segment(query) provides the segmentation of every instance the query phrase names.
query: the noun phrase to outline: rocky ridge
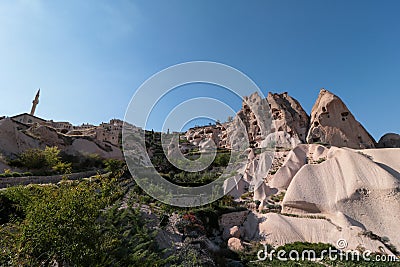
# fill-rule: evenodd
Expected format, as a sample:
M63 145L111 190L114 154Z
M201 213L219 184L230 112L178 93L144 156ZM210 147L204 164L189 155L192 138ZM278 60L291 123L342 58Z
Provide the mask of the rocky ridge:
M263 99L256 93L244 98L242 107L231 122L189 129L185 135L188 141L197 146L206 139L211 139L219 148L232 148L232 142L238 141L237 131L240 127L245 128L250 146L255 148L273 146L292 148L301 143L322 143L336 146L362 149L367 148L373 148L377 145L374 139L357 120L340 98L325 89L322 88L309 116L298 101L286 93L268 93L267 99ZM388 142L388 135L381 142L380 147L388 146L396 147L399 138L392 134Z
M90 137L91 136L68 136L56 131L55 129L46 125L34 124L28 125L17 122L10 118L5 118L0 121L0 170L8 169L10 168L7 164L7 159L13 159L28 149L37 148L43 149L47 146L56 146L62 151L67 154L75 156L96 154L103 158L113 158L122 159L123 156L120 148L107 142L103 142Z

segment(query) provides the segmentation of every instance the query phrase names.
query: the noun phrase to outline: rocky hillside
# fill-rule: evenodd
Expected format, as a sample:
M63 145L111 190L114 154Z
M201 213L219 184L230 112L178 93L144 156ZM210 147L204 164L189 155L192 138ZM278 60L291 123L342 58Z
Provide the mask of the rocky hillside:
M297 100L285 93L269 93L266 99L263 99L256 93L244 98L241 108L231 122L189 129L185 134L187 140L195 146L200 146L208 140L212 140L219 148L231 148L233 142L237 142L238 138L237 133L239 129L244 127L248 134L247 138L251 148L272 146L288 148L293 148L302 143L317 143L359 149L382 147L399 147L399 136L395 134L386 134L378 144L351 112L342 100L337 96L325 89L321 90L309 116Z
M195 145L205 143L203 139L216 140L217 145L230 148L235 140L239 140L240 126L245 126L250 144L246 163L244 167L236 170L236 174L225 181L225 188L234 188L227 193L239 202L246 202L257 207L245 212L225 214L220 220L220 226L228 246L241 251L247 242L255 240L276 246L298 241L316 243L320 242L335 245L339 238L345 239L347 243L346 249L360 250L367 249L376 252L392 254L400 247L400 240L396 234L400 230L397 222L400 211L400 167L399 162L400 150L395 148L399 146L399 134L388 134L381 138L378 144L357 120L341 99L322 88L309 117L298 101L286 94L269 94L265 100L256 94L244 99L242 107L232 122L223 125L200 127L188 131L187 136L196 136L195 141L189 137L188 141ZM379 147L385 149L373 149Z
M33 148L39 148L43 149L47 146L57 146L62 151L67 154L75 156L84 155L96 154L103 158L111 158L122 159L123 156L120 148L109 143L100 141L87 136L67 136L46 125L42 125L34 124L30 126L17 122L10 118L5 118L0 121L0 172L9 167L6 161L17 158L16 157L28 149Z

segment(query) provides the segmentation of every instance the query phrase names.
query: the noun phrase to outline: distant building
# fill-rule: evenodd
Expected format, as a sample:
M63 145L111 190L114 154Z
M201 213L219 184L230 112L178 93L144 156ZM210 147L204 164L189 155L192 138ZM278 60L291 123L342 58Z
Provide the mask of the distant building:
M47 125L51 126L52 127L58 131L65 134L73 129L73 125L69 122L61 122L47 121Z
M84 130L93 129L97 126L88 123L84 124L86 123L82 124L79 126L73 126L73 129L76 130Z
M47 121L43 119L27 113L21 113L23 114L19 114L12 117L11 118L16 121L21 123L28 124L38 123L41 124L45 124Z
M107 142L108 142L114 145L119 145L122 133L123 121L121 120L116 119L112 119L109 123L102 123L95 129L96 135L96 139L100 141Z

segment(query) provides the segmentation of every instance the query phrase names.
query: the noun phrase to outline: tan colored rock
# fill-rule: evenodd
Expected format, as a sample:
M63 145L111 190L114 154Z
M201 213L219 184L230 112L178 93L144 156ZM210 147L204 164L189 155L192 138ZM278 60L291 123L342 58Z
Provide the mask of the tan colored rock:
M320 93L317 100L312 109L310 127L307 137L307 143L314 143L318 142L327 143L334 146L360 149L367 148L375 148L375 142L373 138L355 118L340 98L325 89L321 89Z
M365 229L348 221L338 224L336 219L333 223L322 217L313 219L307 218L283 216L282 214L272 213L266 214L256 214L260 221L257 229L264 242L275 247L295 242L328 243L338 248L337 242L340 240L345 240L347 245L343 250L356 250L362 247L373 252L379 252L380 248L385 246L378 240L374 240L362 234Z
M106 146L104 147L100 147L100 145L94 141L81 138L73 140L72 144L66 147L64 150L67 154L75 155L80 156L78 155L83 155L87 156L91 154L96 154L100 156L102 158L110 158L123 159L123 155L121 150L117 147L110 144L102 144Z
M392 133L388 133L381 137L377 145L378 148L400 148L400 135L398 134Z
M239 252L244 250L244 248L242 242L239 238L233 237L231 237L228 241L228 247L230 250L237 251Z
M234 227L230 228L230 236L233 237L240 238L240 230L238 226L232 226Z
M229 229L237 225L241 225L246 219L249 213L250 212L246 210L244 211L234 212L223 214L219 219L219 225L221 229L219 230L228 229Z
M40 146L40 141L32 136L26 135L23 131L29 128L25 125L15 121L10 118L5 118L0 121L0 152L4 157L9 158L14 158L26 150L30 148L36 148Z
M237 113L236 118L241 120L245 126L250 144L254 145L254 147L259 147L262 141L270 131L271 127L271 117L269 108L268 103L266 99L262 99L256 92L247 97L244 97L242 105L242 109ZM236 124L234 127L238 127Z
M400 155L400 149L381 149L371 151L372 158L366 155L370 150L357 151L347 148L332 147L328 152L326 161L319 164L305 165L297 172L290 183L282 203L282 213L294 213L303 216L307 214L330 216L341 212L354 224L371 231L379 236L387 236L396 247L400 247L400 240L396 234L400 231L399 223L400 219L400 177L397 171L400 167L398 159ZM341 226L341 221L336 221L335 216L330 218L334 224Z
M268 93L267 101L268 101L271 110L273 122L273 127L272 132L283 132L289 134L288 138L296 139L305 144L309 123L309 117L300 104L297 100L289 96L287 92L281 94L273 93Z
M269 93L267 99L262 99L256 92L247 98L245 96L241 109L228 129L228 134L233 137L232 142L238 139L238 134L232 134L239 126L239 122L243 123L248 135L248 140L251 145L255 147L273 147L278 146L291 148L305 141L309 123L309 117L301 106L298 101L291 97L287 93L277 94Z
M34 136L39 139L48 146L57 146L62 149L65 145L64 141L59 135L55 129L46 125L34 124L27 131L30 135Z
M273 176L271 180L268 181L268 185L275 188L283 189L287 189L293 178L300 169L305 165L319 162L326 158L328 153L329 149L323 146L315 144L300 144L290 151L283 164Z
M201 127L196 127L188 130L185 135L187 140L195 145L199 145L202 140L207 139L212 139L219 148L231 148L243 144L247 144L253 147L266 147L271 146L294 147L300 143L304 143L306 138L309 122L309 117L301 106L298 101L291 97L287 93L277 94L268 93L268 98L264 99L258 93L254 93L249 96L243 98L242 107L238 112L233 121L225 123Z
M9 118L0 119L0 154L5 158L15 158L28 149L38 148L43 149L47 146L56 146L65 153L73 155L82 155L97 154L101 157L106 158L115 158L122 159L123 156L120 148L109 143L95 140L88 136L67 136L58 132L53 128L46 125L34 124L26 125Z
M226 141L227 136L226 131L225 124L222 124L218 123L215 125L210 125L202 127L195 127L188 130L185 134L185 138L192 144L198 146L202 143L208 140L212 140L217 146L222 148L227 146Z

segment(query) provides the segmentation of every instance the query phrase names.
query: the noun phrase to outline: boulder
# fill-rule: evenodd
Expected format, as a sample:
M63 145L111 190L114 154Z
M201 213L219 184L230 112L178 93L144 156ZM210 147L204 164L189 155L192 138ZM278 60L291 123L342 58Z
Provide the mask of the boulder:
M244 250L244 248L242 242L239 238L233 237L231 237L228 241L228 247L230 250L237 251L239 252Z
M398 134L392 133L388 133L381 137L377 145L378 148L400 148L400 135Z

